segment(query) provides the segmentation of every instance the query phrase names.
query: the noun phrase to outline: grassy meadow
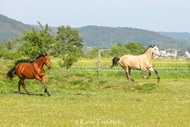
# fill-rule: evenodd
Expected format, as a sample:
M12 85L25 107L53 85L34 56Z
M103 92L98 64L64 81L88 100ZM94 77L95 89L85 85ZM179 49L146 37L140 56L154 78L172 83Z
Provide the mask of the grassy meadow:
M20 96L16 93L18 89L18 76L14 77L12 81L6 78L6 73L13 66L14 61L6 60L0 60L0 126L3 127L56 127L104 127L108 126L129 127L161 127L165 126L172 127L184 127L189 126L190 116L190 76L189 63L188 61L174 60L154 60L153 65L160 75L161 79L160 83L156 82L156 76L153 72L149 80L143 79L142 76L147 74L143 72L131 70L131 76L136 82L130 82L126 79L125 74L121 67L118 66L111 69L106 68L111 64L111 60L107 59L101 61L101 67L102 71L97 75L97 64L96 60L85 60L83 59L75 64L71 69L67 70L58 66L58 60L52 57L52 68L50 69L44 68L46 72L46 80L51 97L48 97L44 92L43 85L39 82L35 80L26 80L25 83L30 95L26 95L22 87Z

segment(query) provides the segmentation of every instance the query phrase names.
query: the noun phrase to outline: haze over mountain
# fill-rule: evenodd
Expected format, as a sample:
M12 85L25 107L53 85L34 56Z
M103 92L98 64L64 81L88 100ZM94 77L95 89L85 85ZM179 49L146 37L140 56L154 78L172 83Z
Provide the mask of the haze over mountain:
M186 32L158 32L159 34L170 37L176 39L185 41L190 42L190 33Z
M96 47L104 49L108 49L117 44L118 43L125 44L128 42L139 42L143 44L145 46L147 46L151 44L155 44L157 45L163 50L167 48L179 49L183 50L187 50L188 47L190 47L190 33L180 33L176 32L172 33L168 32L157 32L139 29L138 28L122 27L112 27L96 26L92 26L90 25L85 27L75 28L79 31L79 35L83 38L83 42L85 46L90 47ZM19 36L18 37L22 35L22 33L21 29L29 29L35 26L31 25L23 24L23 23L7 17L3 15L0 15L0 40L1 44L4 40L8 40L17 36ZM56 28L52 27L53 30L56 34Z

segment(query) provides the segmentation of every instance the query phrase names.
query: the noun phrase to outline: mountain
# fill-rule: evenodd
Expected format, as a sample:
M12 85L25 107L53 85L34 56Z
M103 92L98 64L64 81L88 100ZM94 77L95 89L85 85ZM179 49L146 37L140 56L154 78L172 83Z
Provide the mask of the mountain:
M139 29L135 28L123 27L111 27L93 26L87 26L79 28L78 28L80 36L82 36L84 41L85 45L92 47L92 46L102 48L108 48L118 43L119 42L123 44L124 45L128 42L139 42L145 46L147 46L151 44L155 44L159 46L162 49L171 48L178 49L182 49L186 48L190 46L190 41L188 42L183 40L179 40L168 36L167 35L163 35L157 32Z
M8 40L13 38L17 36L21 36L22 34L21 28L22 29L29 29L32 27L29 25L24 24L21 22L17 21L13 19L11 19L5 16L0 14L0 42L3 42L4 40Z
M108 49L117 44L118 43L120 43L124 45L128 42L139 42L145 46L147 47L148 45L152 44L156 44L162 50L169 48L184 50L188 50L186 49L190 47L190 34L188 33L179 33L157 32L140 29L127 27L113 27L93 26L84 26L86 27L75 28L73 29L77 29L79 31L79 35L83 38L83 42L85 46L90 47L96 47L104 49ZM1 44L4 40L8 40L13 38L17 36L19 37L23 34L22 33L21 29L29 29L33 27L39 28L39 26L22 24L23 23L7 17L0 14L0 42ZM52 27L52 29L55 33L57 32L56 27Z
M190 33L184 32L158 32L159 34L170 37L176 39L185 41L190 42Z

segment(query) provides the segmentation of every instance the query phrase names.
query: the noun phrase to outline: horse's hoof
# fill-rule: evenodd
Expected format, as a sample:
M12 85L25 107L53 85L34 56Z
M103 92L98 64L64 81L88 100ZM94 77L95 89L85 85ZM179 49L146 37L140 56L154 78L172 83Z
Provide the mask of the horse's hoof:
M147 79L147 76L143 76L143 78Z
M161 82L160 81L160 78L158 78L157 83Z
M47 92L46 88L44 92L47 93Z
M48 94L46 95L51 96L49 92L46 93Z

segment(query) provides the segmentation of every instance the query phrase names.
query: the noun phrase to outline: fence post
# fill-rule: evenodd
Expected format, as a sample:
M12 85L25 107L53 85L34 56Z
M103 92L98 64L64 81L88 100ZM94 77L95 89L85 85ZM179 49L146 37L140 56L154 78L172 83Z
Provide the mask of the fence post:
M101 52L102 51L98 50L98 66L97 75L98 75L101 69Z

